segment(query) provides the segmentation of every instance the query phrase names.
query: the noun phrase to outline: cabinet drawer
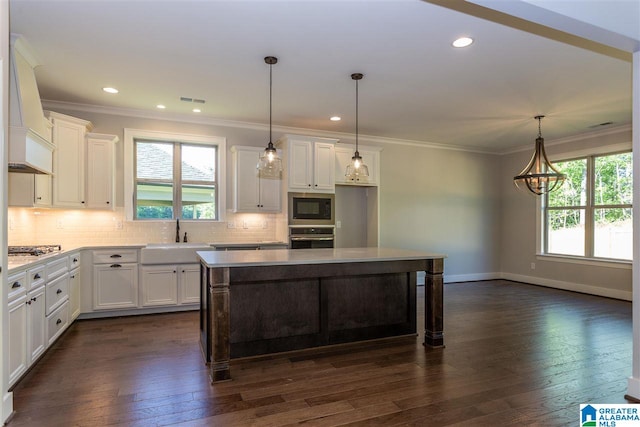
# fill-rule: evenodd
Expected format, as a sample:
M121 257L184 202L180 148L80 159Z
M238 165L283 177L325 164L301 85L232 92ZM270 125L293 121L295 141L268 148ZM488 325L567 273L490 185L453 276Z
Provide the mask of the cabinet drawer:
M133 263L137 262L137 250L133 249L129 249L119 250L116 249L112 250L105 250L93 251L93 263L96 264L119 263Z
M70 271L80 266L80 254L81 253L77 252L69 255L69 269Z
M14 299L23 294L26 294L26 287L27 283L26 276L26 272L21 272L8 277L7 283L8 291L8 300L10 301Z
M47 330L48 344L50 345L59 337L61 333L65 330L69 323L68 302L66 302L47 317Z
M48 283L46 287L46 314L48 315L61 305L68 299L69 279L69 274L65 273L64 275Z
M47 281L50 281L62 275L68 271L68 257L63 257L63 258L52 261L46 264L46 273Z
M28 269L27 272L27 289L31 290L43 285L45 282L46 273L45 272L45 265L41 265L36 267Z

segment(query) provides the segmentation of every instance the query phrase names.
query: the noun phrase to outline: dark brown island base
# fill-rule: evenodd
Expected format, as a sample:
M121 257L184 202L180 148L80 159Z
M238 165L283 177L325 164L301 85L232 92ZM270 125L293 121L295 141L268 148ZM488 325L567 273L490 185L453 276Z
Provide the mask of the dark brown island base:
M425 345L431 347L443 347L443 275L444 255L414 251L383 248L350 248L346 249L310 249L255 251L197 251L201 261L201 297L200 318L201 344L204 356L211 369L211 382L230 380L230 359L357 341L416 334L416 280L418 271L425 271Z

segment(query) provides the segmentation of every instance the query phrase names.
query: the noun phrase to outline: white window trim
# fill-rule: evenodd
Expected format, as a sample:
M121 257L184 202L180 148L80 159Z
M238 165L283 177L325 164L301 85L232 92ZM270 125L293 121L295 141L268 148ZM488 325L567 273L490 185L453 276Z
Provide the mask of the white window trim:
M542 202L543 196L538 196L536 202L536 259L541 260L574 264L578 264L616 268L627 269L631 269L633 260L623 260L564 255L560 254L548 254L543 252L543 244L545 237L542 223L544 216L544 210L542 206ZM598 147L556 154L547 156L552 163L566 159L605 155L626 151L632 149L632 144L630 140L629 142L614 144L603 147Z
M206 221L221 222L225 221L226 203L226 138L222 137L173 133L158 131L124 128L124 195L125 215L126 221L133 221L134 193L134 139L143 139L153 141L169 141L193 144L214 145L218 145L217 156L217 182L216 190L218 193L218 219L214 220L196 220L200 222ZM144 220L146 222L166 222L166 219ZM190 221L185 218L185 222Z

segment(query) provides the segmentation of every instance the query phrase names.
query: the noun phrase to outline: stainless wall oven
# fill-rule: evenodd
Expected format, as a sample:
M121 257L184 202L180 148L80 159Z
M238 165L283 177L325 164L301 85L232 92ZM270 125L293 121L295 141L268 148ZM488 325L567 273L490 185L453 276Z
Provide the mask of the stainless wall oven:
M335 223L335 194L301 193L289 193L288 199L289 225L307 225L312 226L329 225L333 226Z
M333 226L290 226L289 247L291 249L334 248L334 240L335 235Z

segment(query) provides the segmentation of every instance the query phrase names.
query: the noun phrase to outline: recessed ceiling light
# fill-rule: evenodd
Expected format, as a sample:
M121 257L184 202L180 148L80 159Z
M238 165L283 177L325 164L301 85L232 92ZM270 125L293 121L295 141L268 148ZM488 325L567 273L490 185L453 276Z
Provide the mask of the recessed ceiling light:
M333 121L340 121L341 119L341 117L337 116L334 116L330 117L330 120Z
M119 92L116 88L110 87L106 87L102 88L103 91L112 94L117 94Z
M165 109L166 107L165 105L159 104L157 106L158 109Z
M200 109L196 108L195 107L192 111L195 113L200 113L201 111Z
M455 40L452 44L453 46L459 48L466 47L472 44L475 41L471 38L467 37L462 37Z

